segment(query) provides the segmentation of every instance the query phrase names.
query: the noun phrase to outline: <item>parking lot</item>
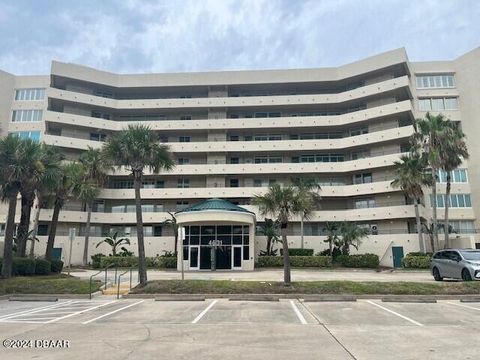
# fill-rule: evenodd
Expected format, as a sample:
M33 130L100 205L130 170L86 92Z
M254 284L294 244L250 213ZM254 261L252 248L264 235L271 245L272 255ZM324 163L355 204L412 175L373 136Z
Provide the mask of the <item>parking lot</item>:
M66 359L137 359L337 359L478 359L480 348L478 340L480 313L480 303L463 303L453 300L430 303L395 303L376 300L359 300L355 302L308 302L287 299L276 302L246 301L230 301L226 299L208 299L204 301L155 301L151 299L120 299L103 297L92 300L72 299L55 302L26 302L0 301L0 340L25 340L22 348L0 348L0 359ZM27 340L67 340L68 347L47 348Z

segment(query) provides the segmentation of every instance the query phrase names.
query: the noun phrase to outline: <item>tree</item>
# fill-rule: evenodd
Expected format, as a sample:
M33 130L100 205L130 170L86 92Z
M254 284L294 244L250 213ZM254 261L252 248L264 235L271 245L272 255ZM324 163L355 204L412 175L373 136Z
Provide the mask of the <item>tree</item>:
M91 222L91 215L94 201L98 196L100 192L100 187L105 184L108 171L113 171L113 169L102 155L101 150L88 147L87 151L82 154L79 161L83 168L84 175L82 181L75 188L76 195L84 202L87 212L87 219L85 229L85 236L83 258L82 262L85 266L88 261L89 241Z
M118 232L114 232L116 233L111 234L103 240L96 245L97 249L101 244L105 243L111 246L112 252L112 256L117 256L117 248L121 246L122 245L130 245L130 240L127 238L117 238L118 236ZM124 248L124 252L127 249L122 247L122 251Z
M414 123L415 132L412 136L412 143L414 147L414 151L421 151L423 157L430 167L434 180L432 183L432 199L433 197L432 208L433 236L435 248L433 250L438 249L439 246L438 241L437 198L437 187L436 183L438 170L442 167L442 143L451 133L452 128L449 124L450 120L448 120L441 114L437 115L433 115L427 112L424 119L416 119Z
M423 238L421 222L419 211L419 204L423 195L423 191L422 186L432 186L432 176L426 172L425 163L417 152L413 152L409 155L405 155L401 156L400 161L395 161L395 178L391 183L392 187L401 189L407 197L413 199L414 203L416 222L419 244L419 248L421 252L425 252L426 250Z
M147 281L142 213L141 204L141 195L140 191L142 184L142 178L146 169L157 174L162 170L169 171L174 167L174 161L167 145L160 144L157 134L150 130L149 126L139 125L129 125L128 128L107 139L103 149L104 156L115 166L125 166L133 178L135 193L136 218L139 262L139 281L141 286L145 285Z
M280 225L282 241L284 266L284 282L285 286L289 286L291 282L290 260L289 257L287 237L288 224L293 218L297 218L303 215L306 219L315 208L315 204L313 191L290 185L282 188L279 184L273 184L269 189L267 193L263 195L255 195L251 202L258 207L260 212L263 216L270 215L277 220Z
M323 229L327 236L327 239L323 241L329 243L329 251L330 257L334 258L333 257L333 249L334 245L338 243L339 239L339 233L340 227L339 223L335 222L326 222L325 225L324 229Z
M259 233L267 238L266 250L264 254L268 256L274 255L273 248L273 244L280 241L280 238L278 234L279 223L271 219L265 218L264 222L260 228ZM278 250L275 250L275 254L276 252Z
M462 163L464 159L468 159L469 155L465 139L465 135L459 127L458 123L452 122L448 122L448 124L451 128L451 130L441 143L441 169L446 172L446 184L445 205L444 228L449 228L449 210L450 204L451 182L451 177L452 171L459 167ZM449 232L445 230L445 248L450 248L450 241Z
M13 242L15 223L15 217L17 201L17 197L20 191L21 185L21 181L27 167L23 154L23 147L26 140L12 135L0 139L0 181L2 201L8 202L8 209L5 232L4 251L2 265L2 277L7 278L12 277L13 253Z
M54 244L58 222L59 214L66 201L73 193L76 184L78 184L83 175L83 170L81 165L77 162L73 162L65 165L61 165L61 173L54 185L54 206L46 248L45 259L47 260L51 260Z
M356 223L344 221L340 226L340 238L338 242L338 245L343 255L350 255L350 246L352 246L358 250L362 239L368 236L369 232L368 230L364 228L359 226Z
M171 227L174 233L174 243L175 241L174 248L174 253L177 254L178 240L178 232L179 226L177 223L176 217L175 217L173 213L169 212L168 213L171 218L164 221L162 224L163 225Z

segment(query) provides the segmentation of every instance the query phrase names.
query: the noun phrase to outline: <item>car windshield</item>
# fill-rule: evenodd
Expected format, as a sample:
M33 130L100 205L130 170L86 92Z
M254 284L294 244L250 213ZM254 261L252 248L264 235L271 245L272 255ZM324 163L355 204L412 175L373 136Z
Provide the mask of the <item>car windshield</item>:
M469 260L480 261L480 251L462 251L461 253L466 260Z

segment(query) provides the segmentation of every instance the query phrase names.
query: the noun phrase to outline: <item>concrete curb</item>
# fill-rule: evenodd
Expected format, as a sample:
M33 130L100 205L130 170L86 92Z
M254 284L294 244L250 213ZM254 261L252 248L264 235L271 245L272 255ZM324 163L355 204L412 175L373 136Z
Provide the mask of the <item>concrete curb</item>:
M20 298L22 297L26 298L29 297L33 298L48 297L55 297L59 299L89 299L89 294L8 294L1 297L0 296L0 300L9 300L11 296L12 297L16 297Z
M356 296L350 295L306 295L304 296L303 297L303 302L356 302L357 300Z
M381 298L382 303L383 302L388 302L407 303L437 303L437 299L430 297L411 297L393 296L390 296Z
M244 294L246 295L240 294L233 294L228 297L229 302L230 301L267 301L278 302L280 298L278 295L260 294Z
M58 301L58 297L54 296L44 295L35 295L33 296L11 296L7 299L10 301L16 301L35 302L56 302Z
M469 303L471 303L480 302L480 297L470 297L472 298L468 298L460 299L460 302Z
M163 295L161 296L155 296L154 300L157 301L205 301L205 296L201 295Z

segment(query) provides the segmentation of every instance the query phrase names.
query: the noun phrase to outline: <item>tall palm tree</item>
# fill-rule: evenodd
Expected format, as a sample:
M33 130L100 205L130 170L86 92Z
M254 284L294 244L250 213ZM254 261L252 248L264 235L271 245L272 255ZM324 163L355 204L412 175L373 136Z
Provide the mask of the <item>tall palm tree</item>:
M359 226L355 223L346 221L341 224L340 228L340 232L341 240L339 240L340 249L343 255L350 255L350 246L352 246L358 250L362 239L368 236L369 232L368 230L364 228Z
M308 177L301 177L292 179L292 182L295 186L304 191L310 191L312 195L313 199L312 199L315 203L319 204L321 198L319 192L321 188L316 179ZM304 249L304 223L305 217L303 214L300 219L301 235L301 248Z
M306 219L315 208L315 204L313 191L304 189L294 186L281 187L278 183L270 186L268 192L263 195L255 195L252 200L252 204L258 206L260 212L263 216L270 215L279 222L281 229L282 245L283 249L284 271L284 282L285 286L289 286L291 282L291 277L290 262L288 248L287 236L288 224L293 218L297 218L303 215Z
M35 141L28 139L27 138L23 145L24 156L26 161L25 166L25 172L20 182L21 206L21 213L20 222L17 229L17 248L16 255L20 257L24 257L26 252L26 247L29 231L31 210L35 199L35 192L45 173L45 154L42 150L41 144Z
M148 126L138 125L129 125L128 128L109 138L104 145L103 151L105 156L113 165L120 166L125 166L130 172L134 182L136 214L139 267L139 281L141 286L145 285L147 281L144 242L143 224L141 204L141 196L140 192L143 176L146 169L154 173L158 173L162 170L170 171L174 166L174 161L167 145L160 144L159 137Z
M333 248L334 244L338 243L339 239L339 236L340 224L336 222L326 222L323 230L326 234L327 236L327 240L323 240L329 244L329 251L330 257L334 258L333 257Z
M42 152L44 153L43 160L45 171L41 180L37 185L35 190L36 202L37 205L35 209L34 219L32 225L32 238L36 238L38 232L38 228L40 213L46 199L51 196L55 189L57 183L62 175L62 171L61 164L65 157L59 148L50 145L42 144ZM35 249L35 241L32 241L30 249L30 257L33 258Z
M58 222L59 214L67 199L72 196L75 186L83 176L83 170L81 164L75 162L74 162L61 166L61 175L55 185L55 189L54 206L46 248L45 259L51 260Z
M425 163L417 152L413 152L409 155L404 155L400 157L400 161L395 161L395 167L396 177L391 183L392 187L401 189L407 197L413 199L415 211L417 232L418 234L419 248L422 253L426 251L419 211L419 204L424 193L422 187L432 185L432 178L431 174L427 173L425 167Z
M441 152L441 169L446 172L446 185L445 206L444 229L449 229L449 210L450 204L451 182L451 177L452 171L459 167L462 163L464 159L468 159L469 155L464 134L457 123L453 122L448 122L451 129L449 136L445 136L441 144L442 151ZM445 237L445 248L450 248L450 242L449 231L444 231Z
M273 244L279 241L278 230L279 226L278 222L271 219L265 218L264 222L260 228L259 233L267 238L267 241L265 255L269 256L273 255ZM276 249L275 252L276 254Z
M435 177L432 183L432 196L433 200L432 205L433 238L436 250L439 246L438 239L437 200L437 187L436 183L437 173L442 165L442 143L450 133L451 127L449 124L450 120L446 119L443 114L433 115L427 112L424 119L416 119L414 123L415 132L412 136L412 140L415 150L422 151L422 155L426 160L431 169L431 173Z
M174 243L175 241L174 248L174 253L177 254L178 238L178 232L179 226L177 223L176 217L175 217L173 213L169 212L167 213L170 215L170 219L165 220L162 224L163 225L171 227L174 233Z
M89 241L91 222L91 216L94 200L98 197L100 190L99 188L105 184L109 171L113 171L113 167L109 165L105 158L104 158L100 149L95 149L88 147L87 151L82 154L79 161L83 167L84 177L81 183L77 185L75 189L77 197L81 199L85 204L87 212L87 219L85 229L85 236L83 258L82 262L85 266L88 261Z
M7 278L12 277L13 249L13 242L15 223L15 217L17 201L17 197L20 191L21 185L21 180L24 175L25 170L28 166L25 165L26 162L23 156L23 148L25 140L13 135L8 136L0 139L0 177L1 195L2 201L8 201L8 209L5 233L3 261L2 266L2 277Z

